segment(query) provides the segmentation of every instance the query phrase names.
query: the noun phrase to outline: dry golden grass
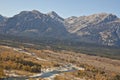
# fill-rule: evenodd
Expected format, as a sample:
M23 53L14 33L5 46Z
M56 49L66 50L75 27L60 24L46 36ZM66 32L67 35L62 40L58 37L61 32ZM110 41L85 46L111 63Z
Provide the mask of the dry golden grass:
M93 74L93 75L90 75L87 77L93 77L93 76L95 71L96 69L101 71L105 71L107 73L104 75L111 76L109 77L114 76L112 77L116 76L116 74L120 73L120 60L115 60L107 58L100 57L96 56L91 56L79 53L72 52L66 51L60 51L44 50L39 50L28 48L24 48L25 50L29 52L34 53L40 58L47 60L45 61L41 60L37 60L34 56L32 56L22 53L15 51L11 48L4 46L0 46L0 53L5 54L1 57L11 56L12 57L16 56L14 57L20 57L27 61L31 61L35 63L37 63L43 66L41 67L44 68L53 67L69 63L76 64L74 65L85 67L85 68L88 72L89 74ZM82 78L84 77L80 77L80 75L82 76L88 75L88 74L85 73L86 74L84 75L84 73L84 72L81 72L75 71L77 72L73 72L65 73L65 74L61 76L59 76L55 77L59 80L67 80L67 79L69 80L74 77ZM94 79L95 78L97 80L106 80L105 76L104 76L99 73L95 73ZM10 61L2 63L0 63L4 65L13 64L14 66L14 63ZM17 73L23 75L21 74L25 74L28 72L22 71L18 71L20 70L16 71ZM68 76L72 76L70 78ZM32 73L28 74L31 75L31 74ZM82 73L83 73L82 75L81 73ZM67 77L64 77L65 76Z
M120 60L115 60L107 58L105 58L97 56L91 56L79 53L72 52L66 51L62 51L56 52L49 50L36 50L34 49L29 51L36 53L39 57L46 59L50 61L61 63L72 63L78 65L78 66L82 64L86 64L94 66L97 68L99 68L103 69L107 71L120 73Z

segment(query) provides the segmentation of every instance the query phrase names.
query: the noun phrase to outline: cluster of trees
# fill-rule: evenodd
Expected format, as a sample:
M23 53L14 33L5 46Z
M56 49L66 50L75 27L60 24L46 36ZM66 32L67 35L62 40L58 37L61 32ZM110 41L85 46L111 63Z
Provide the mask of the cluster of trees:
M1 65L3 69L7 69L8 70L12 69L21 70L32 72L37 72L35 73L41 72L41 65L36 63L31 62L33 61L28 61L23 59L22 56L14 55L11 54L11 55L7 53L4 53L4 55L2 54L0 54L0 60L1 62L0 67Z

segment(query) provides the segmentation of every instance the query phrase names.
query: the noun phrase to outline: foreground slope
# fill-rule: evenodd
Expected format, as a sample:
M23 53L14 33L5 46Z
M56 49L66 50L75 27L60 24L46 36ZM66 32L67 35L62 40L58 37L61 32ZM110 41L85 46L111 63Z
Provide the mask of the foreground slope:
M0 63L1 61L0 68L2 68L4 71L4 77L8 77L8 79L14 79L12 78L19 80L19 78L23 78L21 79L25 80L25 78L33 78L33 80L41 79L42 80L46 79L51 80L62 80L60 79L67 80L89 80L87 79L94 80L115 80L120 77L119 73L120 75L119 69L120 71L120 61L118 60L114 60L112 59L95 56L91 56L83 54L70 51L61 50L57 51L50 50L46 49L42 49L28 48L23 46L17 47L19 48L8 46L0 46L1 53L0 56ZM1 78L1 74L0 76ZM40 71L42 72L39 72ZM15 77L17 78L14 78Z

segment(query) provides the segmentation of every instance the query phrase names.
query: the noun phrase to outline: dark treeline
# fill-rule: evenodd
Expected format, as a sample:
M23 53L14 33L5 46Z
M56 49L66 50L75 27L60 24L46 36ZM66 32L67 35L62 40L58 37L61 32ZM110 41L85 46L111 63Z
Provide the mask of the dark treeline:
M71 39L63 39L65 40L57 38L43 37L21 37L4 35L0 35L0 44L5 45L11 46L18 47L21 45L25 47L40 49L45 49L60 50L67 50L71 51L80 52L86 54L105 57L116 59L120 59L120 47L118 46L106 46L90 43L92 44L88 43L84 43L79 41L74 41ZM23 44L26 43L34 44L35 45Z

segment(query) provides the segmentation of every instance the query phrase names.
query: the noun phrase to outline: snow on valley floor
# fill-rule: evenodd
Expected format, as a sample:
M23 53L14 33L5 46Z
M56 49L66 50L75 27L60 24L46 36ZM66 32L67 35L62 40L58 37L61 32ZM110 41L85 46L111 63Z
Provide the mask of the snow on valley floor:
M49 80L53 80L56 75L59 75L65 72L72 72L78 70L84 70L84 68L80 67L75 66L77 65L69 64L64 64L64 66L56 67L52 68L42 69L41 73L36 74L32 76L29 76L29 78L44 78ZM31 53L24 50L20 48L17 48L5 46L4 47L13 49L15 51L26 54L32 56L33 56L38 60L45 61L49 61L45 59L43 59L39 57L34 53ZM13 72L14 73L9 74L11 77L17 77L15 76L19 77L19 75L18 75ZM14 78L16 79L18 78Z

